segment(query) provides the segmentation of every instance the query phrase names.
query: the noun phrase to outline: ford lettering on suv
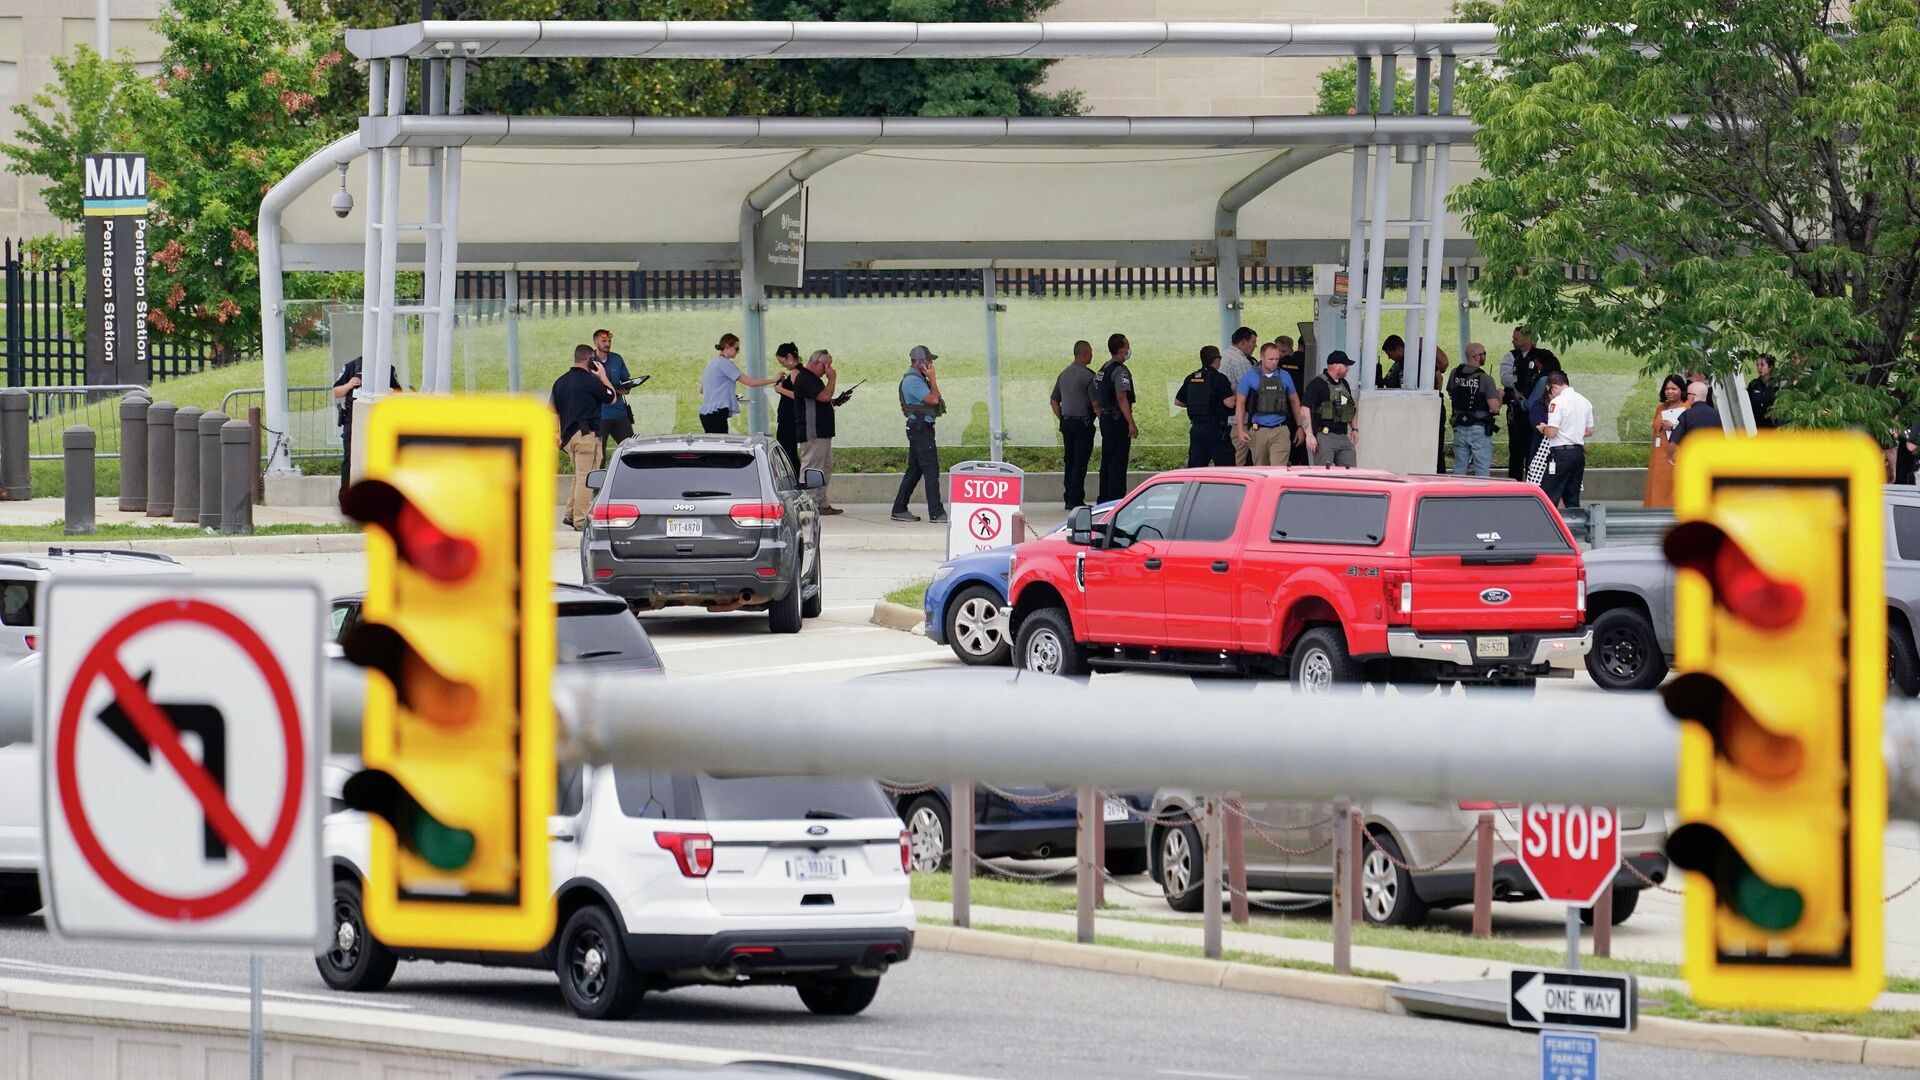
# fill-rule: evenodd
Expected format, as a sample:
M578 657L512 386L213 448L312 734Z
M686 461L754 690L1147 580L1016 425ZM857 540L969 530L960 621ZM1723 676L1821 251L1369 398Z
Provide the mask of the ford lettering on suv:
M1576 543L1539 488L1515 482L1353 470L1214 468L1162 473L1143 484L1097 529L1083 508L1066 533L1018 545L1009 593L1016 662L1028 669L1069 675L1092 669L1159 667L1185 671L1286 673L1305 691L1364 681L1530 686L1540 677L1571 677L1590 647L1584 620L1584 571Z

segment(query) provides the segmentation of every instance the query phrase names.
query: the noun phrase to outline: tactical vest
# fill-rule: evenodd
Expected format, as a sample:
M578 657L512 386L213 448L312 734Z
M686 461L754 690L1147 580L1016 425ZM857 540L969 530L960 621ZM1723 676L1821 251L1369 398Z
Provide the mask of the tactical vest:
M930 424L945 412L944 402L933 404L910 404L907 399L904 386L906 376L903 375L897 389L901 411L909 419L918 418Z
M1449 378L1447 391L1452 414L1452 424L1456 427L1481 426L1491 429L1492 415L1487 408L1487 396L1482 385L1482 369L1463 365L1455 368Z
M1288 393L1282 374L1277 370L1272 373L1261 373L1248 410L1252 414L1278 414L1284 417L1287 415Z
M1095 376L1092 387L1092 399L1106 413L1117 412L1117 369L1124 368L1124 362L1119 360L1111 360L1099 369ZM1133 400L1130 395L1129 402Z
M1188 417L1193 424L1214 423L1225 420L1226 415L1214 393L1213 369L1204 366L1187 376L1184 384L1185 404Z
M1315 377L1327 383L1329 392L1326 400L1316 408L1314 415L1318 420L1337 422L1350 425L1357 416L1357 404L1345 379L1335 382L1323 373Z

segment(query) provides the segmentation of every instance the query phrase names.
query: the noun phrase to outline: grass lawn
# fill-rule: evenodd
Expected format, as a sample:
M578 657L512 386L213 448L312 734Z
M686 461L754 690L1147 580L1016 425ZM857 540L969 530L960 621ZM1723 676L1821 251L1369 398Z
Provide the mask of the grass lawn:
M884 596L887 602L918 609L923 606L924 596L930 582L923 580L904 585L889 592Z
M55 543L66 541L103 541L180 539L217 535L214 531L195 526L162 524L148 525L120 523L100 523L92 533L68 536L64 531L64 521L57 520L49 525L0 525L0 542ZM268 536L359 533L361 526L349 524L289 523L281 524L255 525L250 535Z
M1077 909L1077 898L1073 892L976 873L972 879L971 890L972 902L979 905L1017 910L1063 913L1074 913ZM945 871L932 873L917 872L911 875L912 899L939 902L952 902L952 875Z
M1331 964L1236 950L1223 950L1221 960L1256 966L1330 974L1338 973ZM1131 938L1096 933L1093 944L1104 946L1183 957L1204 958L1204 948L1197 946L1172 943L1144 941ZM973 929L1036 939L1071 942L1077 941L1077 935L1071 932L1041 928L992 925L975 925ZM1393 982L1399 977L1393 973L1371 969L1355 968L1349 973L1356 977ZM922 919L922 923L950 925L946 920Z
M837 466L848 471L888 471L904 463L902 424L894 392L910 346L924 343L941 356L941 386L951 404L940 430L944 461L984 456L990 428L985 394L985 333L979 300L963 297L856 300L775 300L767 315L768 346L792 339L805 351L824 346L834 351L843 389L866 382L838 415ZM1046 400L1054 377L1068 360L1075 339L1091 340L1100 356L1108 333L1125 332L1132 342L1142 438L1135 446L1135 467L1160 468L1184 464L1186 421L1170 400L1179 380L1197 364L1197 350L1218 334L1212 295L1136 298L1011 298L999 319L1000 359L1010 460L1030 468L1058 468L1057 431ZM524 318L520 332L524 391L542 395L593 330L606 327L634 373L653 377L631 400L639 431L697 430L698 376L720 334L741 329L736 304L715 301L663 303L645 309ZM1598 440L1618 439L1628 446L1595 446L1591 465L1644 464L1652 387L1637 358L1600 345L1551 343L1598 409ZM462 329L454 347L454 382L462 391L504 391L507 383L504 324L498 320ZM253 361L165 381L155 388L155 397L181 405L217 408L228 391L263 386L262 364ZM1311 318L1311 297L1303 293L1250 295L1242 319L1265 335L1298 334L1298 324ZM295 449L330 450L337 445L330 393L297 395L290 436ZM329 385L333 366L326 345L294 349L289 356L289 382L295 387ZM1442 302L1440 341L1450 354L1458 352L1455 305ZM1480 322L1478 335L1496 357L1506 349L1507 326ZM418 384L418 335L408 339L407 382ZM102 451L118 447L116 424L98 423ZM58 446L58 431L36 431L35 446ZM233 402L240 415L253 398Z
M1706 1023L1775 1028L1806 1032L1845 1034L1878 1038L1909 1039L1920 1037L1920 1013L1905 1011L1873 1010L1858 1014L1835 1014L1713 1010L1700 1007L1686 994L1671 989L1645 993L1641 999L1641 1015L1666 1017Z

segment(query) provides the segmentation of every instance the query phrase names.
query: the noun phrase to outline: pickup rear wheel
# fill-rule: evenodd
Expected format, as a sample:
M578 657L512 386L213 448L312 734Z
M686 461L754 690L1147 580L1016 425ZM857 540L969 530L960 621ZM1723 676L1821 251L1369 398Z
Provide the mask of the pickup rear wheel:
M1085 649L1074 639L1070 618L1065 610L1058 608L1045 608L1029 613L1021 624L1015 650L1021 668L1043 674L1062 675L1080 675L1087 671Z
M1337 684L1353 684L1361 680L1361 668L1351 657L1343 635L1337 627L1316 627L1303 634L1294 646L1291 664L1292 681L1296 689L1308 693L1324 692Z
M1646 616L1633 608L1617 607L1604 612L1595 619L1592 626L1593 642L1585 661L1589 674L1602 689L1610 691L1648 690L1658 685L1667 675L1667 664L1653 626Z

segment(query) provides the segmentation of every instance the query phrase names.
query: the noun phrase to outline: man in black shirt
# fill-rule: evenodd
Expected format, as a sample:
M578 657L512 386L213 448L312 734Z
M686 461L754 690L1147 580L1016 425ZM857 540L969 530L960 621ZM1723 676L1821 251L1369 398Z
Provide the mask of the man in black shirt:
M602 407L615 402L618 397L602 366L596 364L594 350L585 343L575 348L573 365L556 379L551 388L551 402L559 421L560 445L568 456L574 477L568 500L565 523L578 530L584 529L592 496L586 485L587 474L601 465L600 420Z
M332 393L338 403L337 420L342 435L343 451L340 475L340 488L343 495L351 480L351 460L353 445L353 392L363 384L363 358L357 356L345 365L333 385ZM391 366L389 372L390 389L397 392L405 390Z
M800 469L819 469L829 484L815 491L820 514L835 515L843 512L830 504L829 489L833 469L832 440L835 434L835 411L838 374L829 351L822 348L812 353L807 362L793 372L795 435L801 454Z
M1234 413L1236 398L1235 388L1220 371L1221 353L1217 346L1207 345L1200 350L1201 366L1184 380L1175 395L1175 404L1186 410L1191 425L1188 468L1208 465L1227 466L1234 464L1234 448L1228 434L1228 422Z
M1281 351L1278 370L1286 372L1296 388L1304 388L1308 381L1305 372L1305 354L1294 350L1294 339L1285 335L1274 338L1274 344L1278 345ZM1310 460L1305 443L1305 430L1295 424L1288 464L1296 466L1308 465Z
M1102 461L1099 473L1098 502L1107 502L1121 498L1127 493L1128 467L1131 443L1139 435L1133 414L1135 388L1127 363L1131 356L1130 343L1125 334L1113 333L1108 340L1110 359L1095 377L1093 398L1094 410L1099 422L1102 446Z
M1695 382L1688 385L1689 406L1676 423L1670 435L1666 450L1669 463L1674 460L1679 444L1690 433L1702 430L1722 431L1723 427L1722 419L1715 408L1707 402L1708 388L1705 382Z

